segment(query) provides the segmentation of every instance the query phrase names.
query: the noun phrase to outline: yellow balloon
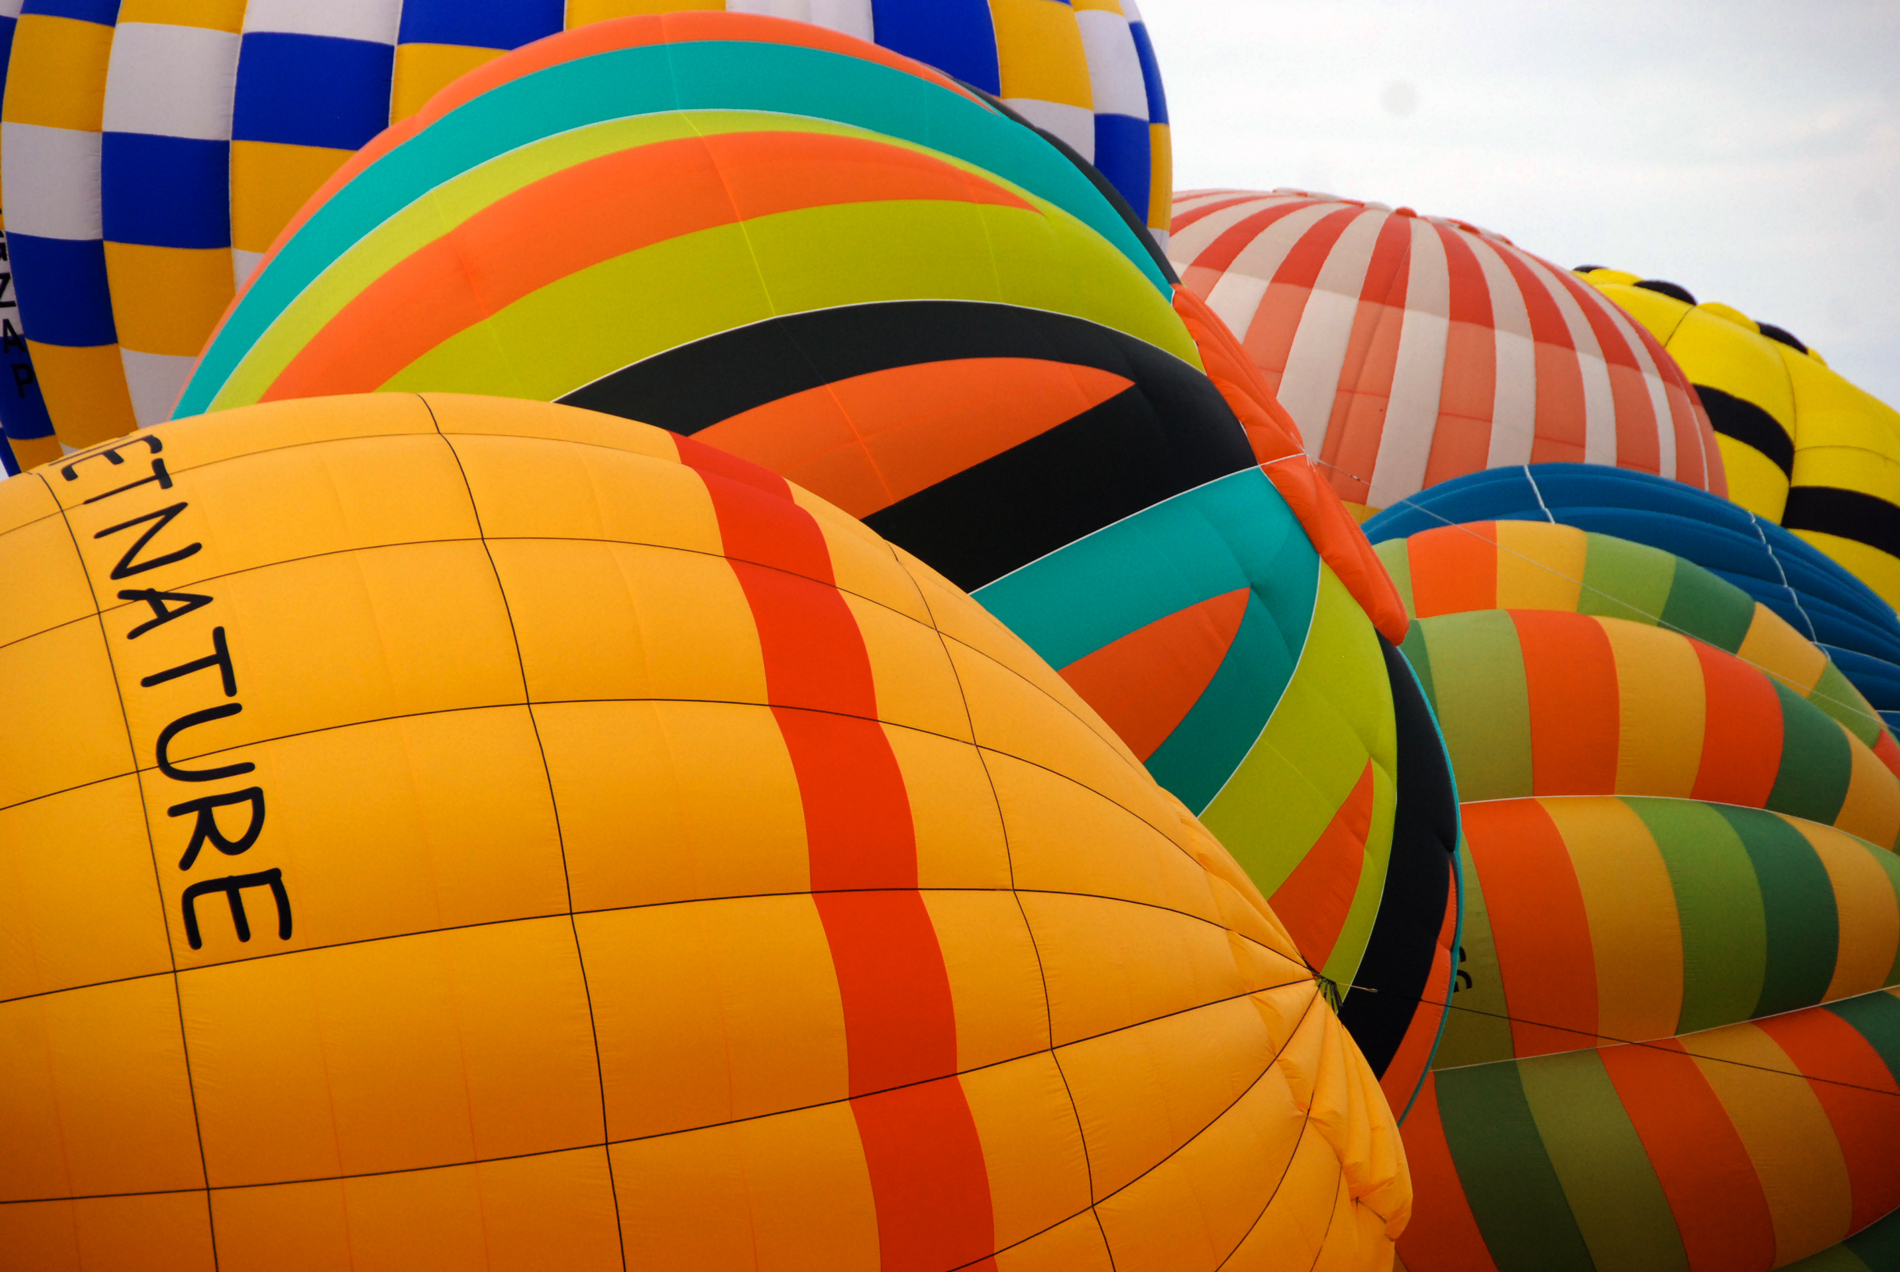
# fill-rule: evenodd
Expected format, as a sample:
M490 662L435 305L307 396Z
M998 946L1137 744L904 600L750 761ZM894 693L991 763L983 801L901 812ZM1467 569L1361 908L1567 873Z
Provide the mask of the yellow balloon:
M565 407L470 397L381 394L284 402L165 424L0 483L0 1123L0 1267L62 1269L901 1269L1385 1268L1411 1202L1401 1148L1375 1081L1248 877L1061 680L972 600L841 512L761 469L656 429Z

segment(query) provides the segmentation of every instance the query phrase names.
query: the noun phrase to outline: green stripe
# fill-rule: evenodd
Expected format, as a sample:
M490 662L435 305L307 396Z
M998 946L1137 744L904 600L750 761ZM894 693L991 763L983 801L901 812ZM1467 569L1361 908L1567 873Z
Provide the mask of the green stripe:
M1748 594L1695 563L1678 558L1673 585L1661 615L1664 625L1686 633L1731 653L1739 651L1754 618L1755 602Z
M1868 1268L1886 1272L1900 1269L1900 1211L1895 1211L1872 1224L1860 1233L1842 1244Z
M1851 782L1852 754L1848 736L1832 719L1777 680L1771 679L1782 709L1783 731L1780 766L1766 806L1830 826L1839 814Z
M1435 715L1439 711L1430 657L1423 630L1415 619L1409 626L1400 650L1415 673Z
M1648 1272L1688 1272L1687 1258L1674 1217L1649 1157L1595 1049L1537 1057L1518 1064L1519 1075L1545 1148L1596 1268L1641 1268Z
M332 196L255 278L188 383L175 416L202 413L267 327L335 258L392 215L441 183L481 163L534 141L608 119L683 110L761 110L854 124L957 156L1063 207L1113 244L1165 297L1171 290L1134 234L1082 174L1039 137L986 107L905 71L841 54L794 46L732 41L703 41L623 49L561 63L500 86L459 107L366 168Z
M1593 1272L1593 1261L1533 1117L1520 1074L1520 1061L1507 1061L1439 1072L1436 1092L1446 1140L1479 1230L1500 1272Z
M1738 835L1714 805L1688 800L1632 799L1627 802L1651 831L1670 876L1682 933L1684 970L1682 1006L1678 1034L1748 1020L1762 997L1767 961L1767 936L1764 906L1753 862Z
M1761 1017L1819 1003L1826 995L1839 952L1840 924L1833 886L1825 866L1806 838L1794 826L1771 813L1725 805L1714 806L1737 835L1754 866L1764 911L1766 940L1765 974L1759 1000L1750 1016Z
M1808 701L1839 722L1851 733L1871 749L1877 744L1883 728L1871 705L1830 659L1808 697Z
M1396 588L1408 617L1416 617L1416 611L1410 567L1408 540L1388 540L1375 546L1374 551L1386 569Z
M1900 1267L1900 1261L1871 1263L1865 1261L1853 1250L1851 1241L1827 1249L1794 1263L1784 1266L1783 1272L1873 1272L1876 1268L1884 1272ZM1900 1255L1900 1248L1896 1248L1895 1253Z
M1878 1054L1896 1082L1900 1084L1900 1001L1884 990L1869 993L1827 1004L1824 1009L1831 1012L1854 1028Z
M1608 535L1588 532L1582 591L1579 598L1578 613L1621 618L1653 626L1667 604L1677 559L1665 552Z
M1430 653L1435 706L1446 741L1461 798L1466 801L1527 796L1533 791L1530 717L1522 652L1515 627L1506 611L1488 610L1445 615L1418 621Z
M1463 921L1453 979L1457 987L1443 1030L1443 1037L1431 1064L1436 1069L1448 1069L1511 1058L1513 1051L1508 1000L1496 952L1480 874L1473 862L1467 842L1461 833L1456 858L1463 882Z

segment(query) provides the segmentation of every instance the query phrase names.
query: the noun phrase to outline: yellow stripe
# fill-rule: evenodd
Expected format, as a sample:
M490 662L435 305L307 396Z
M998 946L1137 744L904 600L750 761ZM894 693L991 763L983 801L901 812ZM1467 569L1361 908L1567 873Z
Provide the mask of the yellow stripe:
M1171 224L1172 184L1172 162L1170 125L1150 123L1150 163L1151 167L1148 224L1153 229L1168 230ZM1354 512L1356 519L1362 522L1370 515L1369 510ZM1363 509L1363 505L1349 505L1349 509Z
M1620 735L1616 782L1616 794L1686 797L1692 793L1700 761L1706 709L1700 664L1688 640L1675 634L1626 620L1598 617L1613 651L1618 685Z
M104 91L114 31L112 26L29 13L17 21L6 86L4 111L0 115L5 121L91 132L101 131Z
M1746 1022L1683 1038L1690 1053L1716 1058L1695 1061L1735 1127L1763 1187L1776 1236L1775 1267L1825 1248L1846 1237L1851 1215L1851 1179L1833 1128L1811 1087L1785 1052L1762 1030Z
M1497 607L1575 612L1579 605L1588 541L1584 532L1574 527L1527 521L1505 521L1496 523L1497 545Z
M1727 479L1729 500L1754 514L1779 524L1785 511L1789 486L1788 477L1775 462L1753 447L1725 434L1718 432L1715 436Z
M304 203L354 152L347 150L251 141L234 141L231 145L231 210L233 247L250 252L265 252Z
M1680 920L1668 869L1645 822L1625 801L1611 796L1544 797L1539 800L1564 839L1582 892L1595 959L1600 1033L1613 1037L1640 1041L1668 1037L1676 1033L1683 999L1684 959Z
M1900 838L1900 782L1873 752L1835 721L1848 740L1852 759L1850 785L1834 824L1840 828L1891 850Z
M1839 916L1838 955L1825 1002L1883 988L1900 947L1900 901L1896 897L1895 879L1875 854L1891 855L1841 831L1782 813L1780 817L1804 836L1828 872Z
M395 51L390 122L394 123L416 113L440 90L462 75L502 55L506 50L471 46L418 43L398 45Z
M247 0L122 0L118 13L118 23L152 23L178 25L232 32L240 32Z
M45 345L28 337L27 344L49 413L64 445L78 449L133 431L138 426L128 392L118 345L72 347Z
M1828 664L1827 655L1776 614L1757 601L1750 627L1738 651L1739 656L1781 680L1805 697L1813 692Z
M231 252L226 248L184 249L106 242L105 249L115 321L120 347L140 352L191 357L200 352L234 294Z
M1814 531L1800 529L1793 531L1797 536L1825 554L1867 585L1888 604L1900 607L1900 560L1878 549L1851 539Z
M1072 9L1058 0L989 0L996 39L1001 96L1006 99L1023 98L1093 109L1093 98L1085 51Z
M568 0L566 22L567 29L620 17L657 14L679 11L722 11L726 8L724 0Z

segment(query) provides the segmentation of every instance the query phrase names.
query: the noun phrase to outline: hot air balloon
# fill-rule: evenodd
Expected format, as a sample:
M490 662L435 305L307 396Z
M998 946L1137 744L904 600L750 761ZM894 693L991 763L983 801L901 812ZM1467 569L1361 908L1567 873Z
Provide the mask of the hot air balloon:
M1892 606L1900 598L1900 413L1830 369L1820 354L1778 325L1759 323L1726 304L1700 303L1681 286L1597 266L1577 271L1643 323L1670 352L1694 384L1717 433L1730 481L1728 496L1743 507L1794 532L1862 579Z
M1217 319L1175 309L1176 295L1143 234L1067 156L975 94L913 61L808 25L720 12L603 22L510 54L474 72L352 159L268 257L208 348L180 410L378 389L477 391L570 403L658 425L762 464L832 501L973 593L1073 682L1170 789L1213 827L1290 914L1306 957L1333 983L1382 988L1347 1010L1380 1071L1415 1027L1432 1035L1417 1007L1444 924L1456 811L1441 749L1427 709L1368 606L1402 639L1404 618L1376 559L1344 511L1300 486L1298 453L1261 468L1271 397L1200 369L1223 358Z
M1476 470L1512 464L1577 461L1657 473L1722 494L1726 489L1712 432L1680 370L1643 327L1570 274L1469 223L1307 192L1206 190L1177 194L1169 253L1187 289L1204 298L1240 338L1339 496L1367 516L1422 489Z
M0 362L4 362L4 373L0 373L0 475L15 473L22 466L30 466L58 456L60 452L26 344L19 316L10 252L5 235L4 218L0 217L0 297L4 297L7 312L0 316ZM0 13L0 93L3 93L18 16L17 12Z
M1900 623L1891 606L1835 562L1793 534L1736 505L1680 484L1637 473L1591 466L1553 464L1476 473L1412 497L1365 525L1373 540L1402 537L1449 523L1488 520L1550 520L1660 548L1703 566L1780 615L1798 632L1821 647L1890 725L1900 722Z
M1382 1268L1408 1211L1404 1161L1375 1083L1257 888L1051 669L940 575L784 479L693 440L566 407L472 397L386 394L289 402L163 425L0 484L0 558L9 564L0 810L8 877L0 968L0 1257L9 1267L214 1267L223 1269L531 1267L1206 1268L1272 1256L1343 1268Z
M602 0L382 0L343 6L321 0L276 0L210 5L29 3L12 49L15 76L3 113L19 279L32 317L31 345L61 439L75 447L168 417L195 358L233 294L298 209L352 153L390 124L412 116L439 88L506 51L562 30L628 14L705 6ZM1089 0L1074 6L1036 1L853 0L842 4L761 6L880 44L940 68L996 96L1094 163L1139 219L1165 238L1171 184L1166 107L1157 64L1133 0Z
M1826 657L1775 614L1714 574L1655 548L1545 520L1442 524L1378 546L1415 621L1405 647L1441 718L1464 804L1459 986L1432 1074L1404 1124L1421 1214L1400 1252L1408 1272L1448 1269L1776 1268L1833 1248L1900 1207L1900 1175L1884 1145L1900 1127L1900 1006L1888 989L1900 985L1900 784L1890 766L1900 747ZM1431 494L1391 517L1421 516Z

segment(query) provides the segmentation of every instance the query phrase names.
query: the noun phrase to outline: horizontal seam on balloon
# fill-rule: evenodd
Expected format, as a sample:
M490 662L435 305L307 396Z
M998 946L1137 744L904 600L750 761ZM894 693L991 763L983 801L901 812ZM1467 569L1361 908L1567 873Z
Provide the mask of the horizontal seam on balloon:
M1253 988L1061 1043L895 1087L672 1130L495 1156L363 1172L258 1182L64 1196L0 1199L0 1206L131 1197L204 1193L346 1181L429 1171L453 1169L637 1143L729 1127L768 1118L851 1104L856 1100L940 1082L1053 1053L1058 1050L1091 1042L1194 1012L1231 1004L1261 993L1311 981L1304 979ZM1285 1049L1286 1042L1238 1098L1207 1126L1211 1126L1259 1083ZM1112 1197L1167 1160L1201 1133L1197 1132L1137 1176L1103 1198ZM1057 1221L1066 1222L1086 1212L1086 1208ZM1316 991L1307 1007L1319 999Z
M1787 1070L1666 1046L1659 1042L1627 1039L1564 1026L1530 1020L1510 1015L1438 1001L1419 996L1414 1000L1424 1005L1437 1006L1606 1041L1619 1045L1634 1046L1695 1059L1722 1063L1772 1074L1898 1098L1900 1091L1890 1091L1817 1075ZM1712 1028L1732 1028L1739 1025L1757 1025L1762 1021L1826 1006L1830 1002L1850 1001L1865 994L1855 994L1790 1009L1786 1011L1734 1022ZM1497 1063L1522 1063L1539 1059L1544 1054L1559 1055L1572 1053L1556 1052L1524 1057L1514 1057L1453 1067L1442 1072ZM1880 994L1893 986L1867 990L1866 994Z
M194 964L176 969L180 974L256 963L271 959L372 944L387 940L402 940L521 923L624 913L679 905L869 893L972 894L1005 893L1082 898L1153 909L1214 927L1300 967L1276 948L1223 922L1171 906L1135 898L1051 888L1020 888L1012 886L920 886L913 888L864 888L808 889L693 897L517 915L373 935ZM172 975L172 971L152 971L61 987L0 999L0 1007L25 1001Z

